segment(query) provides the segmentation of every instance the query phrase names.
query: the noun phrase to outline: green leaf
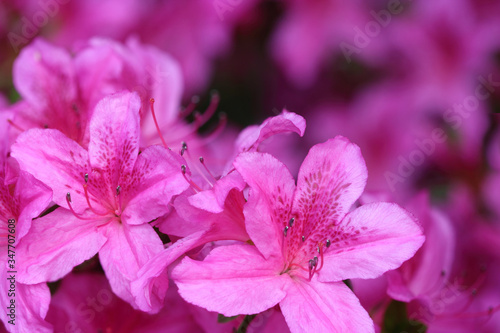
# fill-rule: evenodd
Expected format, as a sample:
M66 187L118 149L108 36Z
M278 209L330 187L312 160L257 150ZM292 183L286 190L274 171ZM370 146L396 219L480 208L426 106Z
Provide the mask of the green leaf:
M424 333L427 331L427 327L422 323L416 320L409 319L407 314L406 303L397 301L392 301L389 305L385 313L384 317L384 321L382 329L382 333L398 333L402 332L409 333Z
M238 316L238 315L230 317L225 317L224 315L220 314L218 314L218 323L226 323L231 321L237 318Z

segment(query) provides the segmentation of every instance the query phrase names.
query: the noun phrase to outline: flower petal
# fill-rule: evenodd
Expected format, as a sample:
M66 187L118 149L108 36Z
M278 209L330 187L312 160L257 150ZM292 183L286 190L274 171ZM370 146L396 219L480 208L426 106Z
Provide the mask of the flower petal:
M152 46L140 44L137 39L128 39L127 45L131 51L136 53L137 57L141 59L143 64L146 64L143 69L145 71L143 80L146 81L141 88L150 90L151 96L146 96L148 101L150 97L154 97L155 101L155 108L158 124L162 127L167 124L174 123L178 119L179 109L184 84L181 69L177 61L170 55ZM143 127L155 131L155 126L150 112L146 112L143 121Z
M9 124L8 119L12 119L12 112L1 109L4 106L0 104L0 176L4 173L4 165L7 158L7 155L10 149L9 134L9 129L11 125ZM0 99L0 103L2 102Z
M12 155L19 162L21 169L26 171L45 184L53 190L53 201L59 205L68 208L66 200L66 194L70 191L72 198L72 206L77 212L81 212L88 207L86 200L83 194L84 174L89 172L88 161L88 153L78 144L64 135L60 131L47 129L33 129L21 134L12 148Z
M288 112L287 110L284 110L280 115L266 119L260 126L252 126L248 127L241 132L236 141L236 150L239 152L256 151L260 143L274 135L284 133L294 132L302 136L303 136L306 126L305 119L301 116L292 112Z
M312 147L301 166L297 183L297 189L293 203L293 213L296 219L291 233L299 236L292 237L295 242L288 245L290 250L294 254L295 249L301 248L302 254L306 259L312 259L313 253L317 253L318 244L325 244L326 240L330 235L329 228L333 225L338 224L361 194L365 186L367 177L367 170L359 148L344 137L338 136L323 143ZM305 243L300 242L301 236L305 236Z
M32 332L47 333L53 332L51 325L44 320L48 310L51 296L48 286L44 283L29 285L23 284L16 281L15 288L15 296L11 297L7 297L10 288L11 280L7 280L12 276L7 272L8 268L4 267L5 262L3 262L0 273L1 286L0 291L2 295L0 299L0 305L3 309L0 313L0 318L9 332L16 333L30 333ZM10 312L9 307L11 305L10 300L15 300L14 307L14 316L11 317L7 314ZM14 325L7 322L13 319Z
M114 222L106 226L105 233L108 240L99 253L100 261L114 293L124 300L128 302L135 308L138 308L135 304L130 285L137 277L137 273L142 266L163 249L163 245L160 239L152 227L148 224L142 225L130 225Z
M138 92L142 102L142 136L148 138L147 142L151 142L152 137L157 138L158 134L151 115L149 101L152 96L155 100L155 108L158 124L162 127L176 121L178 114L183 84L183 80L180 67L176 61L169 55L151 46L140 44L136 38L129 39L125 46L121 43L109 39L99 38L92 38L87 43L86 47L77 54L75 60L75 65L78 75L80 86L84 96L88 96L90 105L94 105L105 96L125 89Z
M69 137L78 141L82 138L87 125L86 112L78 109L77 100L77 86L75 82L75 74L71 57L66 50L55 47L41 39L37 39L22 50L13 67L13 79L17 90L27 103L19 104L19 111L16 115L16 124L20 125L25 128L44 127L58 129Z
M57 93L58 98L62 100L73 100L77 93L76 87L74 83L74 74L69 53L63 49L55 47L48 43L42 39L37 39L22 50L19 56L14 63L13 68L13 78L15 86L17 90L23 98L31 104L43 108L50 107L52 102L49 92Z
M158 219L156 224L161 232L170 236L181 237L185 237L202 230L208 230L212 222L205 217L212 215L205 211L195 208L190 204L186 195L182 194L175 198L173 204L175 208L168 214Z
M374 332L374 325L367 312L363 308L354 294L343 282L331 283L323 283L314 278L309 282L296 280L288 285L286 290L286 297L280 302L280 306L291 332L357 332L361 333L368 332Z
M452 222L447 217L436 210L430 210L429 205L428 196L424 195L422 199L418 197L407 207L418 216L420 221L424 227L426 240L424 244L415 255L412 259L404 263L399 269L391 271L386 274L388 278L389 284L387 290L388 295L397 300L405 302L410 302L413 298L418 298L422 299L427 297L431 298L445 288L449 279L444 277L450 274L456 258L456 254L455 245L456 237Z
M195 261L187 257L177 266L172 271L172 277L178 286L180 295L189 302L205 308L210 311L216 311L226 316L232 316L240 314L252 314L261 312L275 305L285 297L284 286L290 282L290 277L286 274L280 275L280 270L283 262L275 257L265 260L256 248L250 245L231 245L216 248L202 261Z
M140 310L151 313L157 313L163 307L166 294L169 285L169 281L167 273L168 266L188 251L195 247L203 244L205 232L197 232L179 240L169 247L158 253L154 256L138 271L136 280L132 282L131 287L132 293L135 297L135 303Z
M19 176L15 189L15 196L20 206L20 212L17 223L16 236L16 244L23 237L26 235L31 227L32 219L38 216L47 208L51 201L52 197L52 190L39 181L35 179L32 175L21 170Z
M246 185L238 172L231 172L215 182L212 189L202 191L189 197L189 201L193 206L206 211L214 213L221 213L224 209L224 204L229 193L232 189L236 189L242 191Z
M395 204L389 203L372 203L360 207L347 215L340 223L332 228L333 232L331 240L331 245L324 253L324 265L319 274L319 281L339 281L351 278L359 278L368 279L377 277L389 270L397 268L405 261L412 257L421 246L425 239L421 228L410 214Z
M290 218L290 213L295 187L295 182L287 168L280 161L268 154L252 152L253 153L242 153L234 160L234 166L251 188L248 200L244 207L245 222L248 233L250 237L261 253L267 258L271 255L280 255L282 252L283 232L283 228Z
M89 259L96 254L107 240L95 230L96 221L87 221L78 219L69 211L60 207L49 214L33 221L30 232L22 239L18 246L16 255L20 258L17 278L19 282L32 284L57 280L67 274L76 266Z
M93 169L97 169L102 178L102 192L106 194L109 189L113 191L119 184L127 182L123 179L131 176L139 151L140 120L139 113L142 104L139 97L136 93L122 92L103 98L96 106L90 122L90 141L88 150L89 154L90 163Z
M243 208L245 204L245 199L241 191L233 188L227 195L223 211L219 213L214 213L192 206L189 201L189 197L182 195L177 197L174 202L175 210L165 218L161 219L160 230L166 234L180 237L184 237L200 231L207 231L205 243L218 240L234 240L247 241L249 238L245 226L245 219L243 213Z
M109 332L150 333L164 332L175 333L187 332L194 333L203 332L197 323L195 317L190 310L195 307L187 303L179 296L175 287L169 289L165 302L165 307L163 311L154 316L135 310L128 304L113 294L107 279L104 275L97 273L79 273L70 274L62 280L53 296L47 316L47 321L54 325L54 331L58 333L63 332ZM215 323L218 317L215 313Z
M129 182L122 185L123 192L126 193L128 201L125 209L122 215L123 222L130 224L139 224L149 222L167 213L170 209L172 196L180 194L190 186L183 176L181 170L181 165L186 162L177 154L160 146L151 146L143 151L139 156L135 164L133 173Z

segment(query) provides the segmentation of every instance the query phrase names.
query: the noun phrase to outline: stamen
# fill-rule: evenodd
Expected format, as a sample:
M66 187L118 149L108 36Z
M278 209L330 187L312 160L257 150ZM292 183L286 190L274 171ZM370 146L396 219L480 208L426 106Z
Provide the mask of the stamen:
M118 212L115 214L119 216L122 214L122 196L120 195L121 193L121 187L119 184L116 189L116 198L118 198Z
M209 106L202 116L201 119L201 123L204 124L213 116L217 108L220 101L220 99L219 95L217 91L213 91L212 93L211 100Z
M191 186L196 193L200 192L203 190L190 179L186 176L187 169L186 165L181 165L181 170L183 175L185 179Z
M435 281L433 285L429 287L427 293L431 294L438 291L443 288L450 288L450 286L448 282L443 280L444 279L446 275L446 271L444 270L442 270L439 275L439 278ZM443 285L444 283L444 287Z
M22 132L25 132L25 130L16 124L10 119L7 119L7 122L12 126Z
M97 211L92 207L89 196L88 191L88 174L85 174L84 180L85 178L85 183L83 186L85 197L90 210L95 214L97 215L104 216L109 215L106 213L102 213Z
M200 159L199 160L201 164L202 164L204 168L211 178L215 181L217 181L217 180L210 171L204 162L204 158L202 156L198 158Z
M319 268L317 269L318 273L322 268L324 263L324 255L323 257L324 251L323 253L322 248L323 244L321 242L318 247L318 251L320 255L321 260L321 264ZM328 240L327 241L328 243Z
M289 227L287 226L285 226L284 231L284 235L286 238L287 235L287 231L288 233Z
M204 138L203 138L202 142L203 144L207 144L214 140L216 138L222 133L225 128L227 124L227 116L225 113L221 112L220 114L219 112L219 122L217 126L209 135Z
M305 243L305 236L304 235L301 237L303 243L304 241Z
M194 110L196 106L199 102L199 97L197 96L193 96L189 105L183 110L179 113L180 118L184 118L190 115Z
M309 260L309 280L310 282L316 270L317 260L317 256L316 258L315 256L316 260L312 259Z
M309 271L311 271L314 267L314 262L311 258L309 261Z
M154 98L151 98L150 101L150 107L152 115L157 131L162 142L165 148L169 148L168 147L164 138L159 127L156 117L154 107L154 102L155 102Z
M462 307L462 309L458 311L458 313L462 313L466 311L474 301L474 297L477 293L477 289L481 287L484 282L486 278L486 276L485 272L481 272L477 279L474 282L471 286L466 289L464 294L470 293L470 296L467 301Z
M293 216L289 221L289 227L291 228L293 226L295 219Z
M331 242L328 238L326 242L326 247L329 248L331 244Z
M196 131L203 125L202 118L203 120L201 113L199 111L195 111L193 114L194 118L194 127Z
M83 220L94 220L91 218L87 218L80 215L76 213L72 207L71 202L71 194L68 192L66 196L66 200L69 208L70 210L76 218Z
M185 142L182 142L182 147L181 154L182 156L185 151L187 156L187 160L191 161L192 163L190 164L199 175L208 183L210 187L213 187L214 185L212 182L204 173L199 167L197 163L194 162L194 160L191 155L187 145ZM207 170L211 176L210 171Z
M187 145L183 140L181 143L182 149L181 147L180 155L183 156L185 151L188 149Z

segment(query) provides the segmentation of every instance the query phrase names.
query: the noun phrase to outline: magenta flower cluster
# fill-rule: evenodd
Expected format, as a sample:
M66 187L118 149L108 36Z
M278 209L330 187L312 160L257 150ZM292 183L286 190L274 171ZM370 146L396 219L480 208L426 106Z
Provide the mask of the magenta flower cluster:
M4 127L2 142L2 218L16 220L16 239L17 325L48 330L50 325L44 320L51 299L47 283L57 281L97 254L113 293L136 309L156 314L164 308L170 278L178 286L180 296L190 303L226 316L259 314L278 304L291 332L332 330L374 331L373 322L343 280L355 278L374 278L410 259L425 240L422 229L410 214L393 203L372 203L351 209L366 187L367 170L359 148L344 137L338 136L313 147L303 162L296 182L284 164L270 154L259 152L260 143L276 134L294 132L302 136L306 128L305 120L299 115L286 111L242 132L235 142L234 150L223 163L220 175L210 171L209 158L195 159L197 134L186 130L179 150L169 146L181 128L190 126L172 113L178 106L169 107L166 101L175 99L181 82L177 64L165 55L134 44L123 46L110 41L96 40L74 56L41 40L23 50L14 68L16 85L23 99L2 123ZM146 100L139 93L125 89L135 81L124 76L117 81L105 76L116 66L138 65L140 58L157 58L160 65L169 71L168 84L158 86L155 100ZM213 247L207 255L191 252L207 244ZM159 233L167 234L173 241L164 246ZM164 145L154 143L155 128ZM109 55L124 57L114 62L108 62ZM132 77L140 77L141 73L132 72Z

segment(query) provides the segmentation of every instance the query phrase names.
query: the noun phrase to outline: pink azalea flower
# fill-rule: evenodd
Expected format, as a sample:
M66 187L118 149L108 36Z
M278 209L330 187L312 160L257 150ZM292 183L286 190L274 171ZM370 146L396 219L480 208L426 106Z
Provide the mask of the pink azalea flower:
M88 151L58 131L34 129L21 134L12 150L22 169L29 172L52 188L54 202L62 207L38 220L23 246L17 250L25 256L18 275L19 282L36 283L56 280L64 276L75 266L90 258L99 252L100 261L115 293L133 304L133 297L130 293L129 282L135 279L138 269L154 255L163 249L163 245L155 230L147 223L169 212L169 203L173 195L179 194L189 186L181 174L182 157L160 146L152 146L139 152L140 129L139 124L140 99L137 94L125 92L105 98L97 105L90 122L90 141Z
M134 294L137 294L136 301L141 310L156 313L163 305L163 300L168 284L168 277L164 272L167 267L185 253L197 247L210 242L224 240L231 240L246 241L250 239L245 227L243 212L245 199L242 192L246 184L238 173L234 171L233 165L228 165L222 178L210 180L204 175L208 188L202 191L203 185L199 186L191 180L191 190L177 197L174 202L175 209L170 215L159 219L158 226L161 231L169 236L184 237L151 259L138 273L138 278L133 284ZM302 136L306 126L304 118L296 114L284 110L281 115L266 119L262 124L248 127L241 132L235 143L235 153L257 151L262 142L277 134L294 132ZM200 174L205 172L199 169Z
M417 216L425 231L426 241L420 250L416 253L414 257L406 262L398 269L387 273L389 284L387 292L393 298L400 301L408 302L414 299L419 299L423 303L429 303L429 300L436 296L445 285L452 270L453 262L455 258L455 230L450 220L442 213L429 207L429 196L425 193L421 193L406 207Z
M12 168L7 161L8 143L8 123L2 118L3 113L0 117L0 232L0 250L3 255L0 259L0 278L2 282L0 286L1 297L0 301L3 311L0 312L0 318L9 332L23 332L27 333L35 331L42 332L50 332L50 326L44 320L50 300L50 293L46 283L27 285L16 280L17 274L10 271L15 272L24 259L17 249L19 243L31 229L32 219L40 215L50 203L52 194L49 188L24 171L8 170ZM15 317L8 316L11 299L15 301ZM15 178L6 178L7 173L16 174ZM11 220L16 221L9 226ZM15 287L10 287L13 282ZM14 280L10 280L13 275Z
M399 269L387 273L388 281L388 294L396 300L407 302L408 317L423 322L428 328L428 332L455 332L488 331L489 324L498 323L500 307L497 279L499 268L498 254L492 245L498 240L498 229L487 227L478 217L471 202L473 198L462 188L454 188L450 204L453 214L444 215L435 209L430 209L427 196L422 194L407 207L416 214L422 222L425 230L426 242L413 258L404 263Z
M133 309L130 305L117 297L113 294L106 278L99 274L85 273L87 274L70 274L63 279L57 291L53 297L46 320L53 325L55 332L77 331L86 332L127 332L131 333L178 332L205 332L196 321L191 309L193 306L187 303L178 295L175 287L170 289L167 295L165 309L156 315L149 315ZM212 319L216 322L217 314L212 314Z
M184 140L190 142L196 137L196 131L182 121L179 116L183 80L178 63L169 55L151 46L143 45L133 38L123 44L109 39L93 38L80 46L75 57L75 66L82 95L88 100L90 105L94 105L107 95L124 90L136 91L141 98L141 143L144 147L154 143L161 143L151 111L150 99L154 98L155 114L159 126L166 135L166 143L170 146L174 143L180 147L180 142Z
M10 109L14 116L11 120L16 129L16 134L31 128L46 128L57 129L86 148L89 141L89 122L96 104L103 98L111 94L126 90L137 92L141 99L141 136L140 141L141 147L162 143L175 150L180 150L183 142L188 142L193 154L205 156L211 162L212 151L206 147L224 128L225 118L221 119L219 125L214 132L206 137L201 137L198 133L198 129L211 118L216 111L219 96L214 95L211 104L205 113L196 115L193 123L189 124L184 120L197 106L192 102L184 111L180 113L180 103L183 81L178 63L170 56L153 47L140 44L136 39L130 39L124 44L110 40L94 38L85 43L81 43L73 56L65 49L54 46L39 38L24 49L16 60L14 66L14 83L23 99Z
M38 38L28 47L24 48L14 63L13 70L13 78L14 84L22 99L14 108L16 113L13 121L19 132L32 128L51 128L58 129L70 138L78 142L86 142L85 137L89 115L87 109L86 100L79 96L75 70L72 57L66 50L54 46Z
M349 213L350 208L363 191L366 181L366 168L358 147L340 136L312 148L300 168L297 186L285 166L271 156L263 153L242 153L235 161L234 166L250 187L250 194L244 210L246 228L255 246L246 244L222 246L215 249L201 262L186 257L172 272L172 277L177 284L182 297L191 303L228 316L261 312L279 303L291 332L344 330L358 332L373 331L373 323L354 295L341 280L352 278L374 278L388 270L396 268L412 256L424 241L421 229L407 213L395 204L385 203L367 204Z
M491 233L499 230L488 230L490 239L483 237L477 240L472 240L461 238L461 242L464 246L459 256L455 258L454 270L450 276L446 277L446 283L436 286L434 297L429 299L424 303L419 300L413 300L407 305L409 317L425 323L430 333L458 332L462 333L475 332L494 332L498 329L500 321L500 290L498 284L498 274L500 273L498 256L494 258L489 254L490 250L484 251L487 247L491 248L490 238L498 242L498 235L492 238Z
M0 288L2 295L0 299L0 305L3 311L0 315L0 331L4 332L2 329L2 322L7 332L16 333L30 333L34 332L47 333L53 332L52 326L44 320L48 310L51 296L48 286L44 283L30 285L17 282L15 288L15 297L7 297L10 289L10 280L7 279L13 276L8 271L4 261L0 261L1 268L0 277L2 281ZM11 299L15 299L15 318L8 316L9 308ZM6 253L6 249L2 246L3 253Z

